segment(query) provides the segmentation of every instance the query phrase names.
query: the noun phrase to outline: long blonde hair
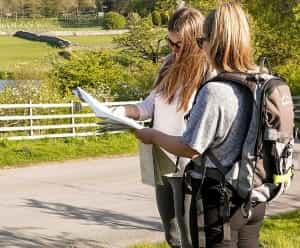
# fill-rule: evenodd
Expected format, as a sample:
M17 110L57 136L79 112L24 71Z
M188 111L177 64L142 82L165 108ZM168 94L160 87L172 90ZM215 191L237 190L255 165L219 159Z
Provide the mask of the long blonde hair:
M168 66L160 80L156 85L155 89L169 104L172 102L179 88L180 89L179 102L177 109L186 111L189 106L190 99L195 91L205 79L208 68L207 61L203 52L197 45L196 38L202 35L202 30L204 18L202 14L198 10L191 8L181 8L175 12L169 22L168 31L178 33L181 39L182 45L182 51L178 58L172 60L172 62Z
M253 61L249 24L246 15L239 4L235 2L222 3L216 10L209 13L204 22L203 30L204 36L209 43L210 49L210 56L212 65L219 71L236 72L246 72L257 69Z

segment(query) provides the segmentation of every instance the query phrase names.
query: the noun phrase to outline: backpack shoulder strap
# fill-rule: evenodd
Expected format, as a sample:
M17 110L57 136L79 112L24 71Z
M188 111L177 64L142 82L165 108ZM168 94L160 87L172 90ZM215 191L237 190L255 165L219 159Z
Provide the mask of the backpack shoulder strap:
M248 88L252 93L255 92L256 87L257 83L261 81L261 78L258 76L261 74L254 74L235 72L222 72L216 76L202 83L200 87L198 89L195 95L193 102L192 107L196 104L196 100L199 93L204 86L209 83L214 82L237 83L236 84L244 86ZM185 115L185 120L188 120L190 116L190 112Z
M228 171L222 164L220 161L210 149L209 149L205 152L205 156L206 154L207 156L216 167L223 177L225 178L225 176Z
M255 74L246 73L238 72L223 72L205 82L205 84L211 82L226 82L238 84L246 87L252 91L250 92L254 92L258 83L262 81L262 78L261 78L259 73Z

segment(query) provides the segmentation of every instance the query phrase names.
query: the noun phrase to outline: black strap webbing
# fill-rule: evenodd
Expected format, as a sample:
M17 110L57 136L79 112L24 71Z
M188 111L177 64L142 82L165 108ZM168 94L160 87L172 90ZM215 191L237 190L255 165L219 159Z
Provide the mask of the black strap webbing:
M224 167L212 151L210 149L205 153L211 161L217 168L221 174L225 177L226 174L228 170Z

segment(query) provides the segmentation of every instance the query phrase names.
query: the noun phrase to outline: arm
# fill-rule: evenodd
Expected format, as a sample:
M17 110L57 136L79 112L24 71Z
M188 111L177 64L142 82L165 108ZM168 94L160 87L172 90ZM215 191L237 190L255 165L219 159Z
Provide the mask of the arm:
M124 116L137 120L145 120L151 118L152 118L154 107L155 93L151 92L149 96L146 97L143 101L138 103L134 105L135 104L126 105L117 107L112 110L115 114L122 116Z
M156 94L155 91L151 91L151 92L143 101L138 103L135 105L137 108L139 112L139 120L145 120L149 119L153 117L155 101Z
M156 130L152 129L144 129L135 131L136 136L144 143L155 144L160 146L169 152L182 157L194 158L204 153L213 143L216 139L216 135L218 128L220 125L220 120L224 119L221 114L220 107L221 103L215 100L217 95L214 93L218 91L218 84L212 91L205 87L202 89L197 97L196 103L192 108L190 117L187 124L187 127L182 137L167 135Z
M189 146L185 144L181 141L179 136L171 136L156 130L155 129L145 128L146 129L139 130L135 130L135 134L137 138L141 140L144 143L150 144L154 144L158 145L166 150L171 153L175 155L183 157L194 158L200 155L197 151L193 149Z

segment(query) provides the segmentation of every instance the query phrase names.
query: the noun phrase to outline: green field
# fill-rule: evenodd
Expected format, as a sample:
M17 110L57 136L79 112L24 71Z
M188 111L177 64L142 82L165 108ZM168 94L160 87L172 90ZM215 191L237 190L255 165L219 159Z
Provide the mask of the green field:
M40 66L40 68L48 68L53 58L57 54L60 49L52 47L47 44L42 42L30 41L23 39L15 37L9 36L0 36L0 71L14 71L15 65L31 65L31 64ZM69 36L65 38L75 44L82 46L88 46L92 48L106 48L112 46L113 35L105 35L101 36Z
M99 35L95 36L71 36L61 37L72 42L73 44L77 44L82 46L101 47L111 47L113 44L113 38L117 36L114 35Z
M37 64L35 63L49 64L50 60L53 55L57 54L58 49L50 46L45 43L30 41L22 39L16 37L6 36L0 36L0 69L1 71L5 70L12 71L15 64L27 64L32 63Z

